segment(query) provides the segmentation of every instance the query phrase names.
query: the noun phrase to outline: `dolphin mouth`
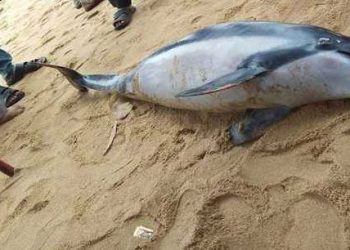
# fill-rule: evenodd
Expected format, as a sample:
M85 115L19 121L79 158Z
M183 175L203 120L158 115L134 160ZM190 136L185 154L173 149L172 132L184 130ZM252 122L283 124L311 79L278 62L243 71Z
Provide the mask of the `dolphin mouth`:
M12 106L18 102L23 98L24 98L25 94L24 92L17 90L11 90L8 95L6 99L5 104L7 108Z

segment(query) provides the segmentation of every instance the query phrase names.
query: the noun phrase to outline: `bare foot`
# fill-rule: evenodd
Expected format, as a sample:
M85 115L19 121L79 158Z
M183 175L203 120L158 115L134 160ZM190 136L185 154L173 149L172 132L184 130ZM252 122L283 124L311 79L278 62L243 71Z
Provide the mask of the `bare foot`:
M7 109L7 112L5 116L1 119L0 120L0 124L3 123L4 123L10 120L24 112L25 108L21 106L17 105L16 105L14 106L13 106Z

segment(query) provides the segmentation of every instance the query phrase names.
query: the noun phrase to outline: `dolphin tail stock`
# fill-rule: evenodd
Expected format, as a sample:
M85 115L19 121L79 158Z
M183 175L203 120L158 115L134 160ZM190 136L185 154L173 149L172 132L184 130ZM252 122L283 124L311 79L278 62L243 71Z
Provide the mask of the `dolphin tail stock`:
M118 91L119 84L122 77L118 75L104 74L87 75L83 75L72 69L66 67L45 63L36 63L42 66L47 67L53 68L59 71L75 88L82 92L86 92L90 89L101 91L108 91L106 92Z

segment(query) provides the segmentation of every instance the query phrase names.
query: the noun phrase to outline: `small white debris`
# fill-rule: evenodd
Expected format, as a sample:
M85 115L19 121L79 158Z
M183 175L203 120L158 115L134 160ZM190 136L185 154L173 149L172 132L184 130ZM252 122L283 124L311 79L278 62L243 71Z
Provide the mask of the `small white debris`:
M133 236L141 239L150 240L153 238L153 232L154 232L153 230L142 226L138 226L135 231L133 235Z
M129 102L123 102L117 101L112 107L113 115L115 116L116 120L122 120L126 118L130 113L132 110L134 106Z

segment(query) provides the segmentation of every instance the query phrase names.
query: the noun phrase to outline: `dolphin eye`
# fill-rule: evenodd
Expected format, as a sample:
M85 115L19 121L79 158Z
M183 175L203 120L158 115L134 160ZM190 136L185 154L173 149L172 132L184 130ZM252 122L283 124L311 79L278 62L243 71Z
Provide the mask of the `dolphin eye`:
M318 45L322 46L325 45L331 45L333 43L331 39L329 38L320 38L318 41Z

